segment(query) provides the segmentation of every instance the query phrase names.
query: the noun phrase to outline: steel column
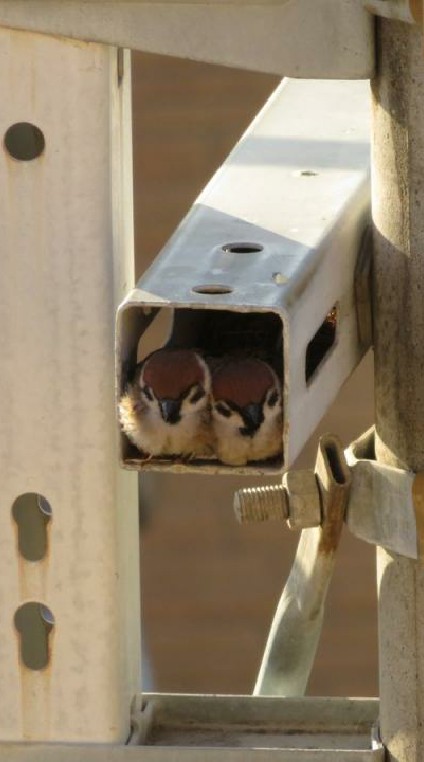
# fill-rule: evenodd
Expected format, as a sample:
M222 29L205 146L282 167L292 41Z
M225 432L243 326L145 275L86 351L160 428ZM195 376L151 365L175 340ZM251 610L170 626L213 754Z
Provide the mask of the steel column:
M378 74L372 84L374 100L373 149L373 210L375 229L375 286L376 452L379 462L419 471L424 470L424 133L424 61L420 29L402 23L380 19L378 23ZM388 749L390 759L400 762L419 762L424 758L424 570L422 562L407 559L380 549L378 556L381 723L382 740Z
M2 520L0 524L0 741L124 742L129 733L131 700L139 685L139 625L137 488L135 475L122 473L117 466L114 384L114 307L131 285L133 276L131 129L129 57L103 45L62 40L29 33L0 30L0 134L4 142L0 151L0 327L0 459ZM19 532L30 539L31 531L22 502L22 526L17 526L16 501L20 495L42 494L52 511L44 542L30 554ZM37 610L43 615L37 619L40 642L32 643ZM45 141L40 153L37 140Z

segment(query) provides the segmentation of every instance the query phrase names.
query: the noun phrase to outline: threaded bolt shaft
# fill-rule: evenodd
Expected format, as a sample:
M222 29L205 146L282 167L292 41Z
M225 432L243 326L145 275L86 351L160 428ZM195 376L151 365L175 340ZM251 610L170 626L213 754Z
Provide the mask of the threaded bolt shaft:
M248 488L239 490L235 493L233 506L236 517L239 522L258 522L272 519L283 521L288 518L288 507L286 493L281 485L272 485L254 488Z

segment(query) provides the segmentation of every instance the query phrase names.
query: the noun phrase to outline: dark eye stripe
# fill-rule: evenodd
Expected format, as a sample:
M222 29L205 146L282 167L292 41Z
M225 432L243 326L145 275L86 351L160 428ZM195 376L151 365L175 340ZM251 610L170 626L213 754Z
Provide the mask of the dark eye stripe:
M274 407L277 404L279 397L278 393L275 390L270 396L268 400L268 404L270 407Z
M153 396L148 386L144 386L141 390L144 395L151 401L153 401Z
M215 410L220 414L225 417L229 418L230 417L232 413L231 412L227 407L222 404L218 402L215 406Z
M205 392L200 388L198 388L195 392L189 399L190 403L195 403L205 396Z

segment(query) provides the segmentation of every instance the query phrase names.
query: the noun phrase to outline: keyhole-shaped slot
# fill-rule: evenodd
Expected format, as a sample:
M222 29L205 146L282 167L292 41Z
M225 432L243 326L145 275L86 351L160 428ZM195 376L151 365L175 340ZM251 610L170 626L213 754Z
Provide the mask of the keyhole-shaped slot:
M50 505L46 499L41 495L34 493L26 493L19 496L15 501L12 508L12 515L17 524L18 530L18 547L21 554L24 558L30 561L38 561L44 558L47 552L48 541L47 530L47 525L52 516L52 510Z
M24 604L16 610L14 620L15 626L20 636L20 641L21 659L25 666L33 670L40 670L46 667L49 661L49 636L55 624L54 616L48 607L38 602L30 602Z

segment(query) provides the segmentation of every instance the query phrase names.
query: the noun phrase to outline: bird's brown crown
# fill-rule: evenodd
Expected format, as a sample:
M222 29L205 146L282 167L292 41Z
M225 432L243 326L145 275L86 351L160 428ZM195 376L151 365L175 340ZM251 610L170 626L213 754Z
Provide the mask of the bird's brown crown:
M156 397L160 399L177 399L195 384L204 382L205 378L204 369L199 361L195 352L191 350L177 349L163 349L155 352L146 359L142 369L143 383L151 387Z
M216 369L212 378L212 394L215 400L225 400L230 401L242 408L251 403L258 403L262 401L266 393L275 384L275 379L269 366L262 361L251 358L236 360L229 360Z

